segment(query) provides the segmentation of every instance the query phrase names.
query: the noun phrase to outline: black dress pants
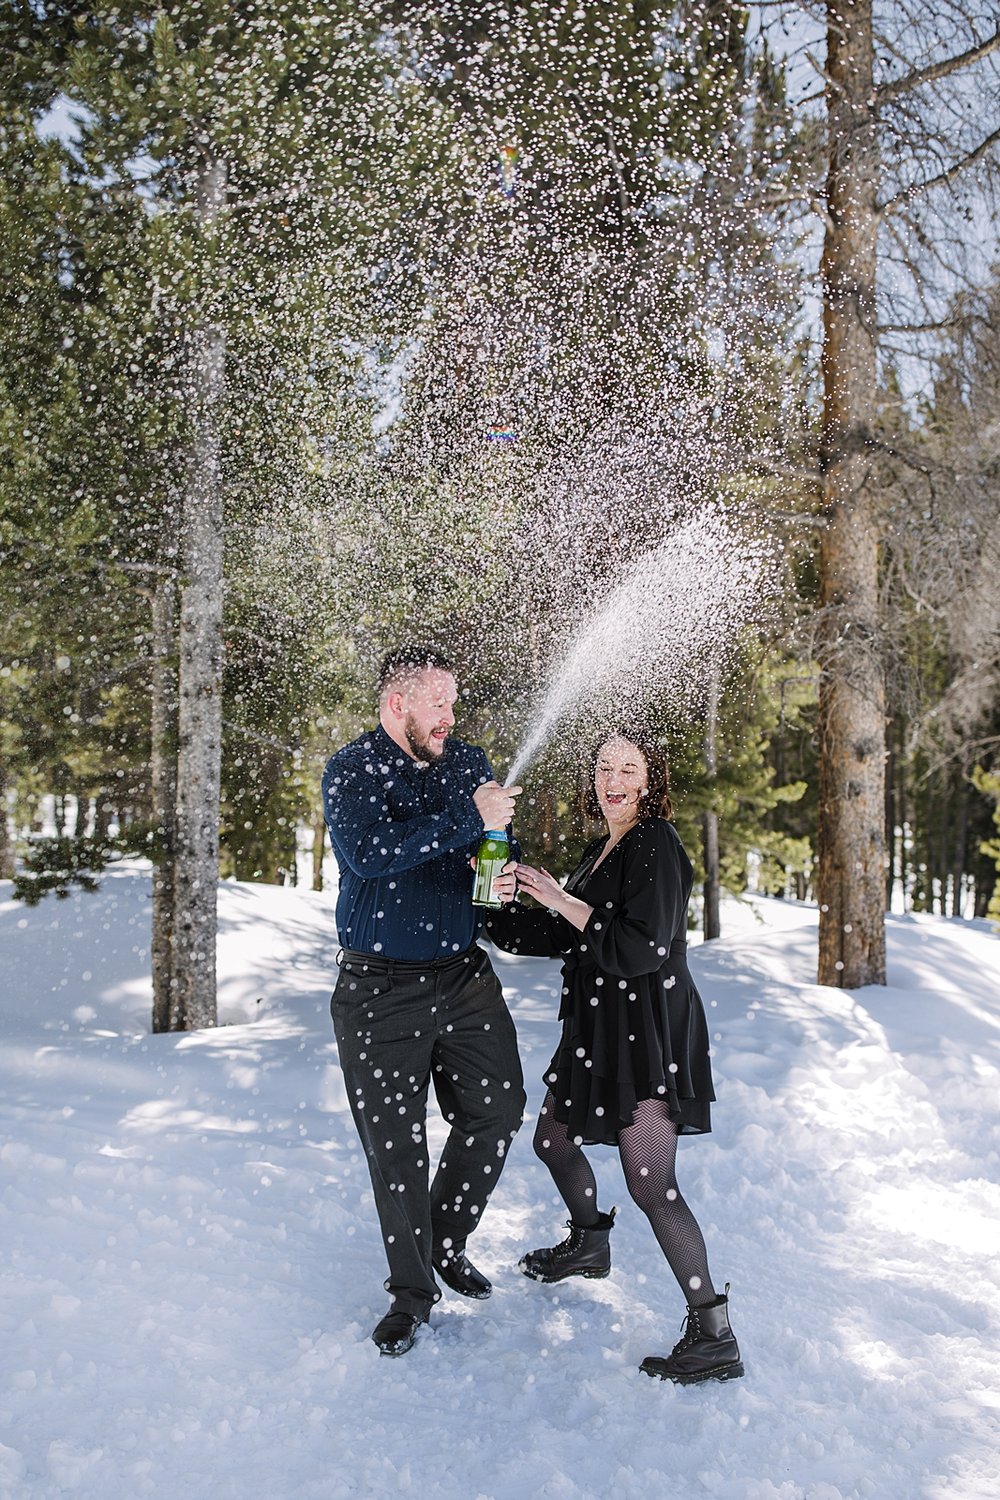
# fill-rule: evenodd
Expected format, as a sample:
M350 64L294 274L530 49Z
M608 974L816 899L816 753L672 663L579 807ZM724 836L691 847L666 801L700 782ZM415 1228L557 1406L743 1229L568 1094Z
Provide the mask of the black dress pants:
M352 1113L366 1153L389 1269L386 1285L396 1310L421 1313L440 1296L432 1269L432 1251L448 1243L460 1249L477 1224L502 1170L508 1146L520 1125L526 1098L513 1023L486 951L477 946L452 958L416 964L345 951L330 1007ZM428 1087L432 1080L441 1112L452 1127L431 1185L425 1130Z

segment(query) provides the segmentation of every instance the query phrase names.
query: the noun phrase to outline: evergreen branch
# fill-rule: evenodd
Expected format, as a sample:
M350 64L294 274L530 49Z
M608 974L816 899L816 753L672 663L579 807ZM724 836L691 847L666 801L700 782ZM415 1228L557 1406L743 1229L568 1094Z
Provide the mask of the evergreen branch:
M934 82L981 60L1000 47L1000 25L991 38L965 51L923 68L915 69L900 78L878 86L875 91L876 104L880 106L929 82Z
M109 563L105 563L97 559L87 558L88 565L96 568L101 571L120 571L150 574L173 578L177 578L179 574L177 567L157 564L120 561L116 560Z
M971 152L941 172L923 182L912 185L880 205L877 211L883 215L892 213L898 205L908 202L917 195L944 185L959 175L989 150L991 146L1000 141L1000 127L998 127Z
M301 744L288 744L273 737L251 730L244 726L224 718L222 724L225 731L239 735L247 739L293 755L301 749Z
M106 560L89 554L81 548L73 554L87 569L105 573L122 572L142 573L175 578L179 576L177 567L153 563L130 562L123 559ZM31 538L22 537L13 539L0 549L0 561L19 550L36 552L57 559L63 576L76 577L84 570L80 567L68 567L65 549Z

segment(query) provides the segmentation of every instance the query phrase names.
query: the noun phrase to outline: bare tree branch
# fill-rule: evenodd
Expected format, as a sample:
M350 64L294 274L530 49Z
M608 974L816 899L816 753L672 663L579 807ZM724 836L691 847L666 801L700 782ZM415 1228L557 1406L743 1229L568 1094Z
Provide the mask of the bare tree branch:
M803 54L815 72L824 80L825 90L832 89L842 94L843 90L840 85L835 82L821 62L816 58L810 50L806 49Z
M880 106L929 82L935 81L973 64L1000 48L1000 25L992 37L960 54L955 55L923 68L915 69L902 77L878 86L875 91L875 105Z
M944 319L927 321L920 323L912 323L878 324L878 334L934 332L956 327L960 319L953 317Z
M865 438L864 447L869 451L882 453L902 463L908 467L923 475L928 476L932 471L925 458L913 452L908 452L900 448L895 444L869 434Z
M1000 141L1000 127L998 127L973 150L961 159L933 177L923 182L911 185L900 193L887 200L880 206L879 211L883 215L892 213L899 204L908 202L917 195L953 180L989 150L991 146Z
M743 461L745 467L755 474L788 481L796 484L814 488L821 482L822 474L819 468L806 465L799 465L787 462L775 462L758 454L746 454Z
M798 203L805 204L815 213L822 217L826 217L821 198L815 191L803 190L774 190L766 191L759 200L762 208L767 209L788 206Z

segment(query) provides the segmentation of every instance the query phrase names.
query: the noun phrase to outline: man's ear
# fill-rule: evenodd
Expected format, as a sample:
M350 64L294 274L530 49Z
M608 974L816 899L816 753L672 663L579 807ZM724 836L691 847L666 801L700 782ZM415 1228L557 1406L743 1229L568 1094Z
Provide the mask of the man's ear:
M401 691L396 691L391 693L387 696L386 705L390 713L393 717L400 718L404 716L404 695Z

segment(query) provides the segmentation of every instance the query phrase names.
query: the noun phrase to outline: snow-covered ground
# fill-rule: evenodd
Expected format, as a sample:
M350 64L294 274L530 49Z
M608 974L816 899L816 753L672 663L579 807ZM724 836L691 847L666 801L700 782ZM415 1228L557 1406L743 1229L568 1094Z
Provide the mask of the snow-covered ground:
M706 1232L717 1282L732 1281L731 1312L748 1371L742 1382L682 1389L640 1375L640 1358L673 1346L684 1307L643 1218L624 1192L614 1152L594 1150L603 1204L619 1204L610 1279L543 1288L515 1271L522 1249L561 1237L563 1214L530 1147L530 1117L472 1247L496 1292L482 1305L447 1295L410 1355L381 1360L368 1335L386 1305L383 1258L364 1164L348 1115L327 1011L336 949L330 895L228 883L221 886L220 1028L208 1034L148 1035L149 874L137 865L108 871L98 893L24 909L0 885L0 1495L9 1500L62 1496L215 1500L420 1496L422 1500L498 1500L717 1496L730 1500L988 1500L1000 1495L1000 1138L1000 940L983 924L911 917L889 920L890 988L847 993L814 985L815 912L772 900L727 910L727 936L691 958L712 1019L718 1094L713 1136L681 1144L681 1180ZM541 960L497 958L523 1046L532 1117L555 1034L556 967Z

